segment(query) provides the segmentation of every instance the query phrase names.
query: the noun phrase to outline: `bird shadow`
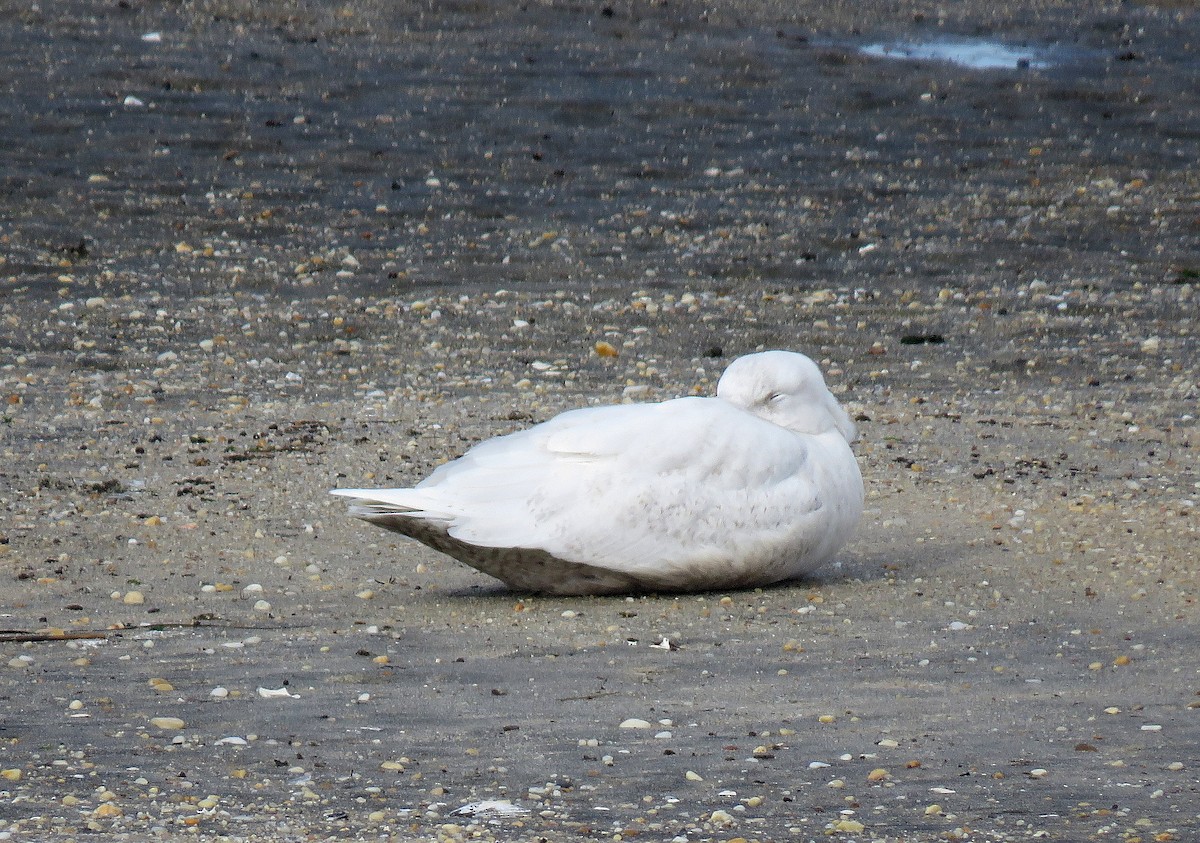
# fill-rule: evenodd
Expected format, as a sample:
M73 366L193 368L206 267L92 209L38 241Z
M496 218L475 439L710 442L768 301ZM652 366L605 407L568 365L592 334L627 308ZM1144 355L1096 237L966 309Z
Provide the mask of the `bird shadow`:
M445 587L438 591L438 596L465 599L505 599L538 598L570 599L576 597L598 600L625 601L628 597L673 599L685 595L704 594L729 594L755 591L759 588L768 591L796 588L812 589L878 581L898 576L926 576L942 568L960 563L967 556L967 545L963 542L909 544L898 548L871 546L843 555L809 574L761 587L715 589L709 592L639 591L601 595L556 595L512 589L500 581L490 579Z

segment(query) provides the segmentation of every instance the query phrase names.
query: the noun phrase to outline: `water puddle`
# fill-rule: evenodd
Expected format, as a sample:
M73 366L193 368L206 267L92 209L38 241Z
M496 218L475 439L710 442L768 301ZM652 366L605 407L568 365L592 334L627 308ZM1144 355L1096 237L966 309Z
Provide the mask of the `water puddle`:
M940 38L923 41L898 41L874 43L860 47L861 52L872 57L914 61L940 61L974 69L1043 69L1051 67L1058 63L1054 54L1048 49L1014 46L988 39Z

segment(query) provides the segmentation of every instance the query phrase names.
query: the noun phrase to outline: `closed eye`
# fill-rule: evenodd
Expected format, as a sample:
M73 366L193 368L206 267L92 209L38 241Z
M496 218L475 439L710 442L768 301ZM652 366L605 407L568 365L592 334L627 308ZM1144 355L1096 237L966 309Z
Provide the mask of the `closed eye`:
M779 392L772 392L765 398L765 403L776 403L780 401L785 397L785 393Z

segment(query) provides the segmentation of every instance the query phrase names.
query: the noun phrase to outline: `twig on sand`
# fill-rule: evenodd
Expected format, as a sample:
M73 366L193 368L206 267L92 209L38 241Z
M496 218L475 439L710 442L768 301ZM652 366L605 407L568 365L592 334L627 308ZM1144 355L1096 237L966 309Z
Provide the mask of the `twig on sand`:
M106 639L110 633L102 631L74 631L52 630L29 631L17 630L0 630L0 642L40 642L87 639Z

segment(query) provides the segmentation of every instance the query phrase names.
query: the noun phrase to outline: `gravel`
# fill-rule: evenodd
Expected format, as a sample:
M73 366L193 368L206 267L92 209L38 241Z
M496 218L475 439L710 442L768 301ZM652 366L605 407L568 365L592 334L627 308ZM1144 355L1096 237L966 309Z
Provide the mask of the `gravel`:
M1197 13L1176 3L1128 3L1099 12L1064 3L958 4L941 14L910 3L572 6L191 2L167 8L70 2L24 8L0 36L10 102L0 114L6 211L0 229L0 840L150 839L239 840L1189 840L1200 834L1200 674L1194 656L1199 607L1196 279L1200 277L1197 171ZM774 589L680 597L550 598L518 594L422 547L359 525L325 490L336 485L408 485L478 441L583 405L711 393L728 358L776 346L808 352L858 420L868 509L858 538L816 577ZM934 33L1069 49L1062 65L989 71L863 56L861 46Z

